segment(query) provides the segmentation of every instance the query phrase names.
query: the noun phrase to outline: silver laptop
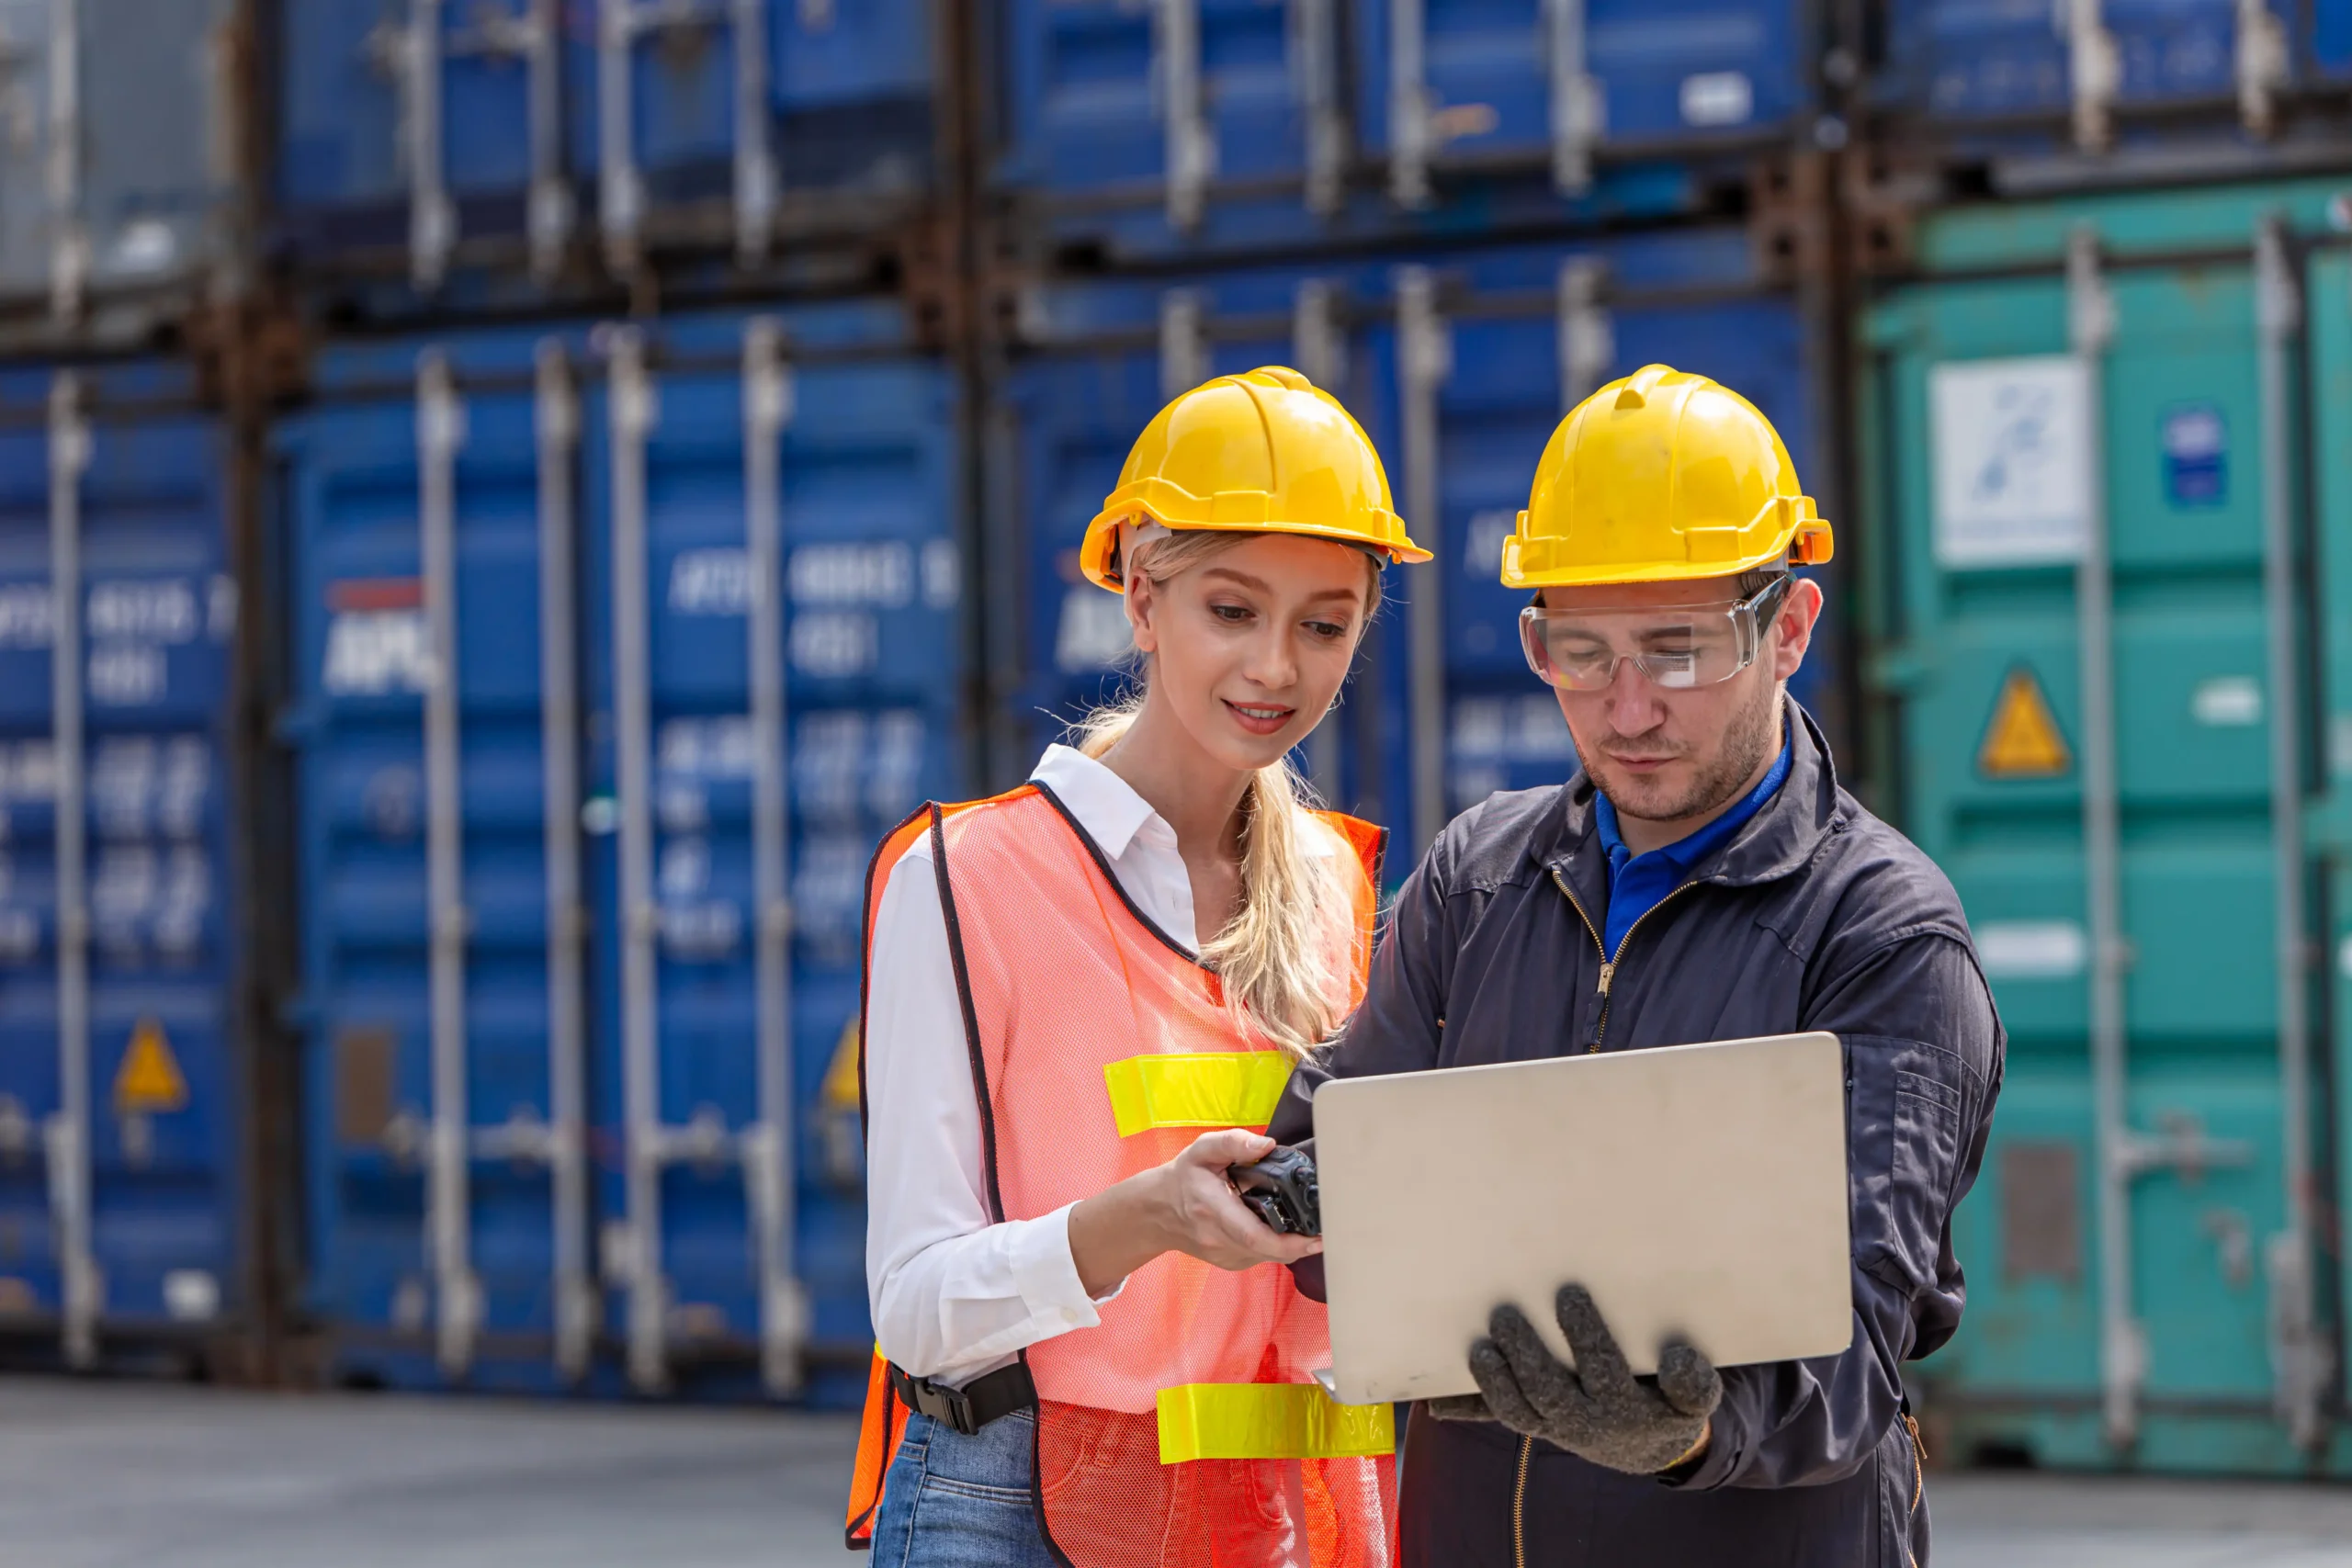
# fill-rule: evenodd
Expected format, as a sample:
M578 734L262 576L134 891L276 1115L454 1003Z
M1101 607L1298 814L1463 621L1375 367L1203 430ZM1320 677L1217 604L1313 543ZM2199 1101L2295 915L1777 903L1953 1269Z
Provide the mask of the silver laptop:
M1565 1358L1551 1303L1564 1281L1589 1287L1636 1372L1653 1372L1662 1341L1679 1336L1723 1366L1797 1359L1843 1351L1852 1337L1843 1057L1837 1036L1818 1032L1331 1081L1317 1093L1315 1117L1332 1354L1328 1385L1343 1403L1405 1401L1476 1392L1465 1357L1498 1302L1516 1302Z

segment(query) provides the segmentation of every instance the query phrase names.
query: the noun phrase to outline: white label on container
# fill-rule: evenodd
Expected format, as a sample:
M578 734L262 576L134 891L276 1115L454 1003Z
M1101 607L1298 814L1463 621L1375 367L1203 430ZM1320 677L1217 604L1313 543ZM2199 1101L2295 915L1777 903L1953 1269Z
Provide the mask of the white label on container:
M2339 972L2348 980L2352 980L2352 935L2347 935L2341 942L2338 954Z
M217 1278L209 1271L199 1269L176 1269L166 1272L163 1283L163 1298L167 1314L176 1321L194 1322L209 1320L219 1313L220 1293Z
M915 589L915 565L912 552L904 542L888 541L877 543L840 543L803 546L792 551L788 566L789 595L794 605L831 605L902 607L912 602Z
M2248 676L2222 676L2200 681L2192 690L2190 705L2192 716L2199 724L2213 727L2250 727L2261 723L2264 706L2261 687L2255 678Z
M180 644L195 640L202 629L202 616L194 583L185 578L153 580L116 580L96 582L90 589L87 604L85 633L91 639L121 638Z
M99 705L120 706L142 705L157 702L164 695L167 678L167 657L161 646L150 643L112 643L92 648L87 660L86 687L91 703Z
M2087 377L2081 362L2070 355L1938 364L1930 371L1935 555L1948 570L2074 562L2086 548L2094 495L2092 465L2098 457Z
M2339 779L2352 780L2352 714L2339 714L2333 716L2330 728L2330 744L2332 770Z
M381 694L398 691L423 694L430 686L433 667L422 609L353 610L334 615L330 623L322 681L326 694L336 696Z
M52 639L54 618L51 594L46 582L16 582L0 587L0 648L27 649L47 648Z
M2049 979L2073 976L2086 971L2089 953L2087 936L2081 924L2067 920L1991 921L1975 927L1974 937L1980 961L1988 977L2020 979Z
M922 570L923 601L926 607L937 610L952 608L960 599L961 577L959 550L954 541L940 539L927 542L922 551Z
M858 675L873 668L878 659L878 626L875 616L862 614L828 612L799 615L792 619L789 635L791 666L811 676L840 677Z
M1131 627L1125 614L1124 598L1086 583L1073 586L1066 592L1057 629L1055 660L1057 668L1065 673L1084 673L1108 670L1124 662L1133 652Z
M1679 91L1680 114L1687 124L1706 127L1744 124L1753 116L1754 94L1750 78L1739 72L1700 73L1683 79Z
M1472 515L1465 531L1465 570L1475 577L1491 577L1499 571L1505 540L1515 531L1517 513L1515 510L1487 509Z
M749 614L751 582L746 552L739 547L681 551L673 560L668 591L668 608L675 615L740 616Z

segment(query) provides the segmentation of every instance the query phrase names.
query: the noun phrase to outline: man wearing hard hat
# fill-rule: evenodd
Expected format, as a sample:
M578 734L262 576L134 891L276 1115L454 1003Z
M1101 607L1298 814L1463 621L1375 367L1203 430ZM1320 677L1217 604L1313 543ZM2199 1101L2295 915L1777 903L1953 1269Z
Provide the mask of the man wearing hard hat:
M1717 1369L1690 1346L1664 1347L1656 1378L1634 1378L1589 1294L1565 1280L1554 1307L1576 1364L1555 1359L1525 1315L1503 1306L1469 1356L1480 1393L1417 1411L1402 1459L1403 1563L1453 1568L1657 1564L1815 1568L1925 1562L1928 1532L1921 1450L1899 1369L1951 1337L1964 1301L1950 1215L1976 1176L2001 1076L2005 1040L1954 890L1924 854L1840 788L1823 733L1784 690L1806 654L1823 594L1792 569L1828 560L1833 541L1772 426L1743 398L1711 380L1654 364L1586 399L1553 434L1500 566L1504 585L1534 591L1521 625L1529 666L1555 690L1582 767L1563 785L1493 795L1450 824L1403 886L1360 1010L1321 1067L1300 1071L1270 1133L1288 1144L1311 1134L1310 1095L1319 1079L1818 1030L1838 1034L1847 1051L1854 1334L1847 1352L1804 1361Z

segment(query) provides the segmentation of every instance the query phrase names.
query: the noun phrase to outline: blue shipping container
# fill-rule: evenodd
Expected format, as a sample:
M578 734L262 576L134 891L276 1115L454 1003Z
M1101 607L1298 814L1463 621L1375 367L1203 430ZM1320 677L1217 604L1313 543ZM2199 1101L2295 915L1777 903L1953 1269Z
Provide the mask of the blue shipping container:
M280 7L278 206L290 237L305 250L407 244L419 285L437 284L461 238L526 238L541 270L558 265L580 212L591 214L609 263L626 272L640 260L649 225L684 207L731 204L737 246L748 260L765 256L786 210L815 195L850 203L833 216L870 220L876 199L916 195L931 177L936 62L928 0L730 0L725 5L673 6L648 0L499 0L464 6L437 0L307 0Z
M1025 573L1023 675L1014 697L1040 743L1123 681L1129 649L1121 604L1078 575L1075 548L1136 436L1166 398L1213 375L1288 361L1341 397L1379 446L1408 525L1438 561L1387 573L1388 604L1375 622L1339 713L1307 744L1306 764L1328 798L1396 828L1407 847L1424 844L1447 818L1495 791L1558 780L1575 764L1555 702L1524 666L1515 623L1522 600L1498 582L1501 541L1516 523L1544 443L1565 410L1600 383L1655 360L1716 376L1758 403L1819 484L1804 331L1792 299L1758 287L1746 236L1726 229L1458 254L1420 265L1358 263L1192 276L1180 284L1073 284L1043 291L1034 304L1034 349L1011 370L996 422L1000 536L1018 539ZM1831 614L1794 685L1799 698L1837 721L1834 585ZM1445 744L1423 746L1416 738L1442 729Z
M130 1338L200 1335L228 1325L249 1307L239 1153L244 1120L231 739L238 594L229 567L221 491L222 442L214 422L196 412L186 367L160 363L0 374L0 1325L61 1337L66 1362L89 1366Z
M2116 118L2204 107L2217 123L2267 135L2279 113L2282 95L2352 77L2352 11L2338 4L2297 5L2293 0L2109 0L2088 10L2022 6L2001 0L1893 0L1886 17L1885 57L1872 93L1881 107L1926 118L1985 148L2025 151L2068 141L2083 151L2100 151L2117 140ZM2071 119L2070 137L2049 135L2061 117ZM2152 125L2128 140L2151 142L2160 132ZM2192 132L2211 141L2213 126ZM2052 122L2036 133L2036 118Z
M1090 0L1007 0L1001 8L1004 96L1000 183L1046 197L1038 215L1058 243L1091 243L1125 258L1459 231L1463 225L1663 214L1700 205L1711 183L1696 167L1748 150L1791 140L1811 102L1812 8L1803 0L1590 0L1583 5L1532 0L1208 0L1119 7ZM1350 168L1361 153L1385 161L1385 191L1349 189Z
M750 1387L723 1369L758 1362L771 1393L854 1400L868 1348L854 1077L832 1072L852 1035L864 868L879 834L920 800L959 794L960 624L954 393L946 371L907 352L896 306L835 305L757 317L678 318L652 327L493 333L329 353L322 404L288 428L307 999L312 1304L333 1329L341 1376L412 1382Z

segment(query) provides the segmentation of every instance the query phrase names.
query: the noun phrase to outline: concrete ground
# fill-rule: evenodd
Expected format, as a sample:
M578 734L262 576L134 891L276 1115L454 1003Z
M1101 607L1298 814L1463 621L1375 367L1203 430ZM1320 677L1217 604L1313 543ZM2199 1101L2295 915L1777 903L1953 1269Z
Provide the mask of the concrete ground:
M847 1419L703 1409L547 1404L380 1395L276 1396L167 1386L0 1379L0 1568L854 1568L839 1545L840 1505L853 1437ZM1978 1474L1930 1476L1939 1568L2351 1568L2352 1489Z

